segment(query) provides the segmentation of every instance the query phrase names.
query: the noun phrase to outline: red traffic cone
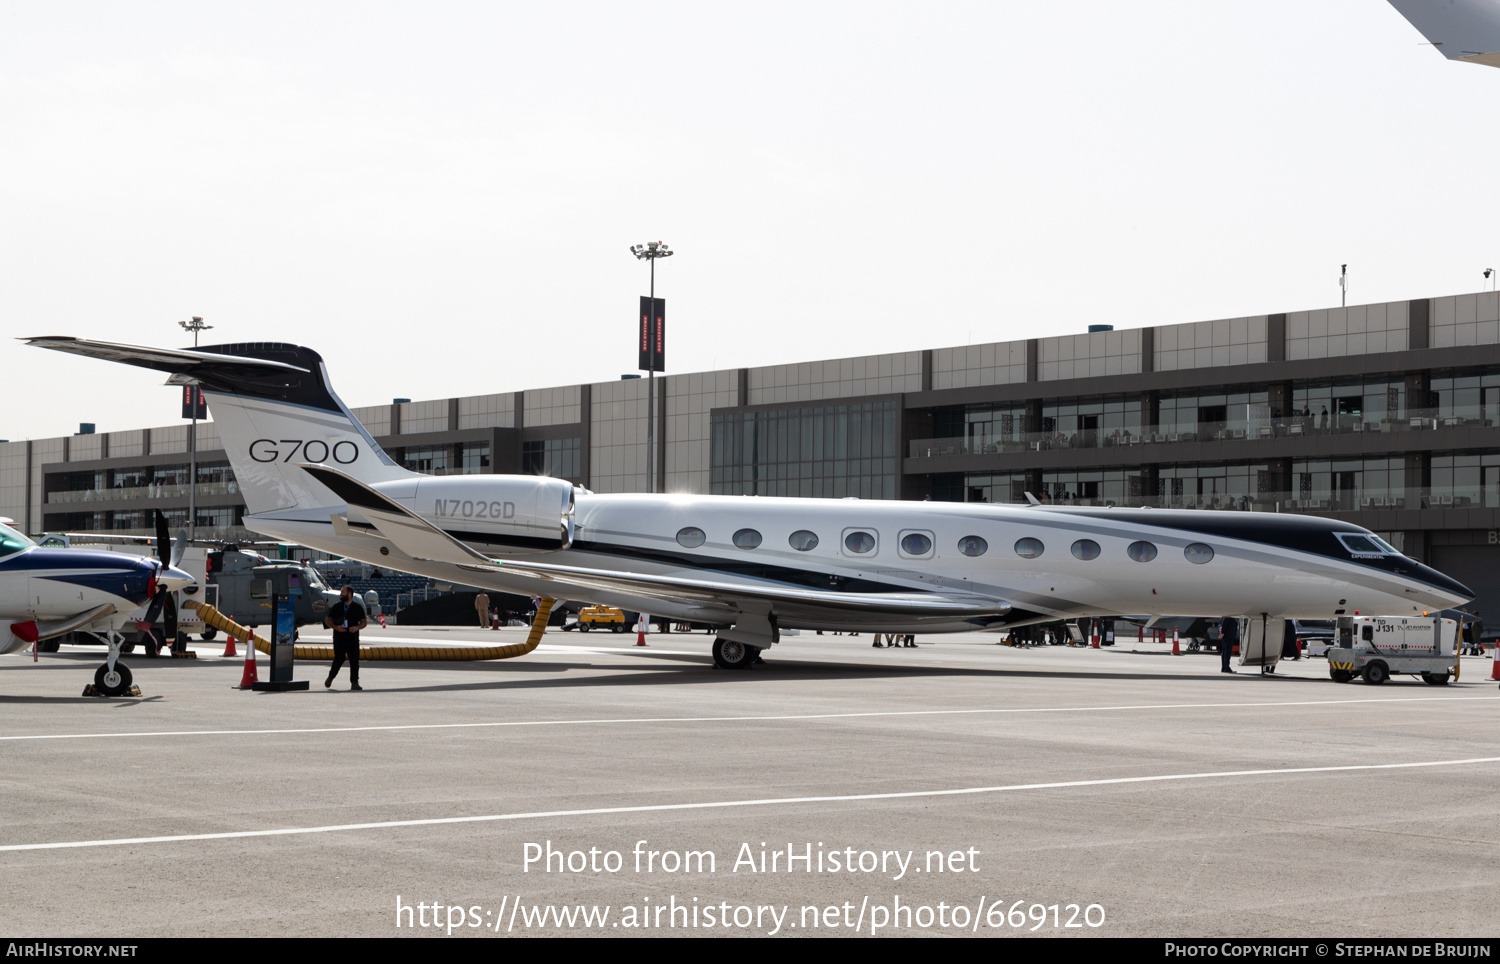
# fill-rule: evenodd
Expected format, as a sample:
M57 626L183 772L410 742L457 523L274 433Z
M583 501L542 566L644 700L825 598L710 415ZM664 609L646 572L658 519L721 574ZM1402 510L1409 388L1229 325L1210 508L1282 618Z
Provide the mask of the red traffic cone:
M382 629L387 628L386 620L383 612L379 617L379 621Z
M641 647L647 646L645 639L645 631L648 624L644 616L638 620L637 629L637 637L636 646Z
M1500 681L1500 646L1496 646L1494 661L1492 668L1492 674L1490 678L1491 681Z
M236 642L235 638L232 634L227 636L225 649L222 657L237 657Z
M1091 648L1099 649L1100 647L1099 633L1096 627L1091 634Z
M247 640L245 664L240 689L250 689L258 680L256 657L256 650L252 639Z
M1177 656L1181 655L1179 643L1179 634L1178 629L1174 626L1172 642L1172 655Z

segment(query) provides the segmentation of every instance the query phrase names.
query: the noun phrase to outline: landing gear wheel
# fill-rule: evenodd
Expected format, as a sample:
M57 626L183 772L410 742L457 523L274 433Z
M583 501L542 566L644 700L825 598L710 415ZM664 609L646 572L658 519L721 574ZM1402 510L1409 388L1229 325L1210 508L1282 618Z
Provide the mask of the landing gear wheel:
M1355 674L1351 671L1347 670L1332 669L1330 675L1332 680L1339 683L1348 683L1353 679Z
M1423 673L1422 678L1424 682L1430 685L1440 686L1449 684L1450 674L1446 673Z
M210 641L214 639L217 634L217 629L211 626L205 628L201 633L201 638L205 641Z
M101 664L96 671L94 679L95 686L103 695L111 697L124 695L130 688L132 684L132 675L130 669L123 663L116 661L115 666L115 671L111 673L107 664Z
M1390 674L1388 668L1382 663L1377 662L1367 665L1364 671L1364 678L1367 683L1378 685L1385 683L1389 678Z
M748 669L759 655L759 649L742 643L719 638L715 640L712 650L715 665L724 669Z

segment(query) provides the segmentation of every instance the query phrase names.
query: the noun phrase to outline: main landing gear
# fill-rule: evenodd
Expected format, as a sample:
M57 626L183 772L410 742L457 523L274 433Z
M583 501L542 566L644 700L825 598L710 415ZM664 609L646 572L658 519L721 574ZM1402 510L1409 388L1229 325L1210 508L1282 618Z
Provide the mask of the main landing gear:
M759 659L761 649L739 642L716 638L712 648L715 665L723 669L741 670L747 669Z

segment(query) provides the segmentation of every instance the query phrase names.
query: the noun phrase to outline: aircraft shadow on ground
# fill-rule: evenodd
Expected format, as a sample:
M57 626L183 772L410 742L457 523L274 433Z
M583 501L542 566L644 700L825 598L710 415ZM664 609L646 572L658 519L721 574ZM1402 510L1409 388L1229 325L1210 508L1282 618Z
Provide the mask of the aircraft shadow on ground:
M707 656L644 652L615 653L640 665L544 662L522 658L500 661L398 661L360 660L366 693L395 692L399 693L487 690L635 686L645 684L701 685L932 678L1098 680L1117 682L1196 680L1233 684L1244 678L1323 684L1327 680L1240 671L1227 680L1215 669L1192 675L1094 670L991 669L948 666L771 659L746 671L719 670ZM380 670L390 668L421 672L458 670L491 678L442 684L381 686ZM156 671L205 671L233 675L241 663L164 659L132 661L138 684ZM99 656L84 653L48 654L49 666L36 667L52 671L81 672L80 664L99 663ZM328 663L303 660L297 664L296 678L311 680L313 691L319 690ZM94 702L98 698L25 696L8 697L0 693L0 702ZM138 703L152 698L110 699L115 706ZM335 692L347 691L347 668L335 685ZM558 677L555 674L591 670L595 675ZM515 674L547 674L548 678L515 679Z

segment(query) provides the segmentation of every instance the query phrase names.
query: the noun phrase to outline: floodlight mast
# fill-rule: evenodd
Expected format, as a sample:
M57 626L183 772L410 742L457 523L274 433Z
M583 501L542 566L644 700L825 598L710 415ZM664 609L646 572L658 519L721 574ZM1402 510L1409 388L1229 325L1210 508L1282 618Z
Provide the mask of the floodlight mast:
M196 522L196 416L200 389L196 382L190 385L190 406L191 422L189 438L190 470L189 485L189 517L188 521L189 543L195 538ZM192 332L194 339L194 349L198 347L199 334L202 330L211 330L214 326L205 324L201 316L192 316L191 321L179 321L178 324L186 330Z
M654 429L654 392L655 346L648 341L648 367L647 482L648 492L656 493ZM649 301L653 319L655 312L654 283L654 273L655 261L659 258L670 257L673 253L665 243L660 241L654 241L639 245L632 245L630 249L632 254L640 260L648 260L650 264L650 288ZM653 331L654 321L648 323L648 332Z

